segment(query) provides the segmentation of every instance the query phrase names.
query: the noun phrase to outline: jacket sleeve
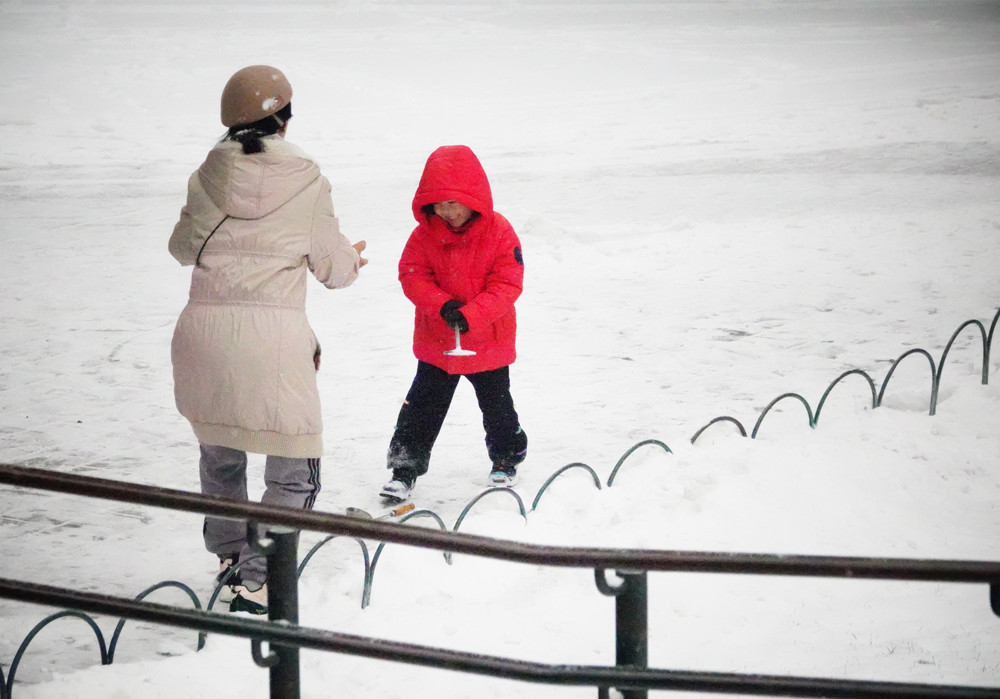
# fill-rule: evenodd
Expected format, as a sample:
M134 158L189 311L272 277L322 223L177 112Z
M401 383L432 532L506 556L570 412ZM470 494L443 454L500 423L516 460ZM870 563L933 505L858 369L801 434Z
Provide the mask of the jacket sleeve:
M320 180L320 188L314 210L308 262L309 268L317 279L328 288L334 289L349 286L357 279L360 267L360 255L353 247L349 240L340 232L338 220L334 213L331 193L332 189L328 180L324 176Z
M183 266L194 265L208 236L225 217L221 210L213 203L201 185L197 172L189 178L187 201L181 211L180 217L174 228L168 243L169 252Z
M404 295L416 306L417 310L429 316L438 316L441 306L452 297L440 288L437 282L432 265L418 234L419 228L411 233L400 259L398 267L398 277L403 289Z
M522 293L524 268L519 239L510 224L503 217L498 217L497 226L499 230L492 266L487 278L485 289L461 308L469 324L471 333L488 328L500 318L514 311L515 302Z

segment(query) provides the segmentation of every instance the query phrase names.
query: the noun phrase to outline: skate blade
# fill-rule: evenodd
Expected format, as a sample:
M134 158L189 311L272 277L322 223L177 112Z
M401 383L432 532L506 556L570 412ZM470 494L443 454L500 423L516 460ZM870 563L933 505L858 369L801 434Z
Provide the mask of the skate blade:
M411 499L409 495L400 496L395 494L385 493L384 492L379 494L379 495L385 505L399 505L407 502Z

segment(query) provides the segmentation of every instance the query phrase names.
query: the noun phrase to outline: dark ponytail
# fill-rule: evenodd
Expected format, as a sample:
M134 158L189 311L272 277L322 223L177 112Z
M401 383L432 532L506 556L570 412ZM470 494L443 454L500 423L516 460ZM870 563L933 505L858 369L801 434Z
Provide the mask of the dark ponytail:
M282 109L275 113L250 124L237 125L230 127L224 139L238 142L242 145L244 154L250 154L263 152L264 146L261 139L266 136L272 135L283 129L292 115L291 108L291 103L287 103Z

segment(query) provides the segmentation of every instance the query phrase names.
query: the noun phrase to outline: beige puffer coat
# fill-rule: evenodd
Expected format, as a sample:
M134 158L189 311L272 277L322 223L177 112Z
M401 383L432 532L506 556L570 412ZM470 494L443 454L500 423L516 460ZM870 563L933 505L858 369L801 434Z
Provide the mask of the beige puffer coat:
M183 265L194 265L188 303L179 317L171 344L176 403L180 413L190 421L199 442L268 455L307 458L322 456L322 423L314 360L320 346L305 316L307 269L328 288L348 287L357 277L361 258L341 231L332 206L331 185L311 158L279 136L264 137L264 153L245 155L239 142L220 142L189 180L188 197L169 242L169 251Z

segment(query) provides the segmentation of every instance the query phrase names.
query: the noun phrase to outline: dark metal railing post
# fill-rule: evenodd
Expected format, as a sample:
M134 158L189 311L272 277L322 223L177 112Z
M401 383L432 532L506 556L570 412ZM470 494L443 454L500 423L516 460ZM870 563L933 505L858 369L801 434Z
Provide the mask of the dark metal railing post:
M298 602L297 548L298 530L273 526L268 529L268 537L274 541L273 551L268 557L267 575L268 589L268 616L271 621L281 620L297 625L299 621ZM270 670L271 699L300 699L300 674L299 651L298 646L274 645L270 648L277 657L277 662Z
M258 525L254 522L247 521L247 533L253 550L267 556L267 571L268 617L270 621L284 621L298 626L298 582L297 559L298 529L269 524L265 538L257 538ZM254 638L251 642L252 657L255 663L270 670L270 699L300 699L300 676L299 647L293 645L271 644L267 656L263 654L260 640Z
M621 584L613 586L606 581L606 570L598 568L595 577L598 589L603 594L616 597L616 667L628 669L648 669L648 610L647 571L632 570L626 571L616 569L616 573L622 580ZM633 690L619 690L624 699L646 699L648 694L647 690ZM608 699L610 692L608 687L599 686L598 699Z
M648 662L648 627L647 576L645 572L629 571L615 571L624 581L620 591L616 597L616 665L639 669L646 669ZM645 690L624 690L621 695L626 699L646 699L649 693Z

